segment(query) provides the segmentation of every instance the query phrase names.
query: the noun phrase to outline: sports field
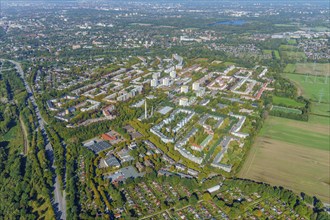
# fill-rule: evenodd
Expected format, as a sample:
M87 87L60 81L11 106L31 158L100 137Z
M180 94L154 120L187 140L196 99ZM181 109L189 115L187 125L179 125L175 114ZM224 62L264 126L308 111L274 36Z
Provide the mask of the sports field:
M329 125L325 125L308 122L301 122L288 119L273 117L269 117L266 122L259 136L251 149L247 158L239 174L240 178L247 178L289 188L297 192L304 192L310 195L314 195L326 202L330 202L330 197L329 186L330 182L329 147Z

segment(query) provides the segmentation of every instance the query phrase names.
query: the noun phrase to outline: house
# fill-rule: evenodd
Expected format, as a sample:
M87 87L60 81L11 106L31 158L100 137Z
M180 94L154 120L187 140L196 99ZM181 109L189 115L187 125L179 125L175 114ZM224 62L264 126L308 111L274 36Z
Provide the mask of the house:
M121 163L129 162L130 161L134 160L134 158L129 154L130 152L130 150L126 148L123 149L117 153L121 161Z
M197 175L198 177L199 172L193 169L188 168L190 169L187 170L188 174L189 174L196 177Z
M102 112L104 116L111 120L115 118L116 116L114 110L115 112L115 107L114 105L110 105L102 109Z
M113 167L118 168L120 167L120 164L118 160L114 155L112 155L108 156L105 160L105 164L109 167Z
M136 130L130 125L126 125L124 128L127 133L132 133Z
M175 168L179 170L183 171L187 168L182 164L175 164Z
M137 161L135 165L139 172L142 172L144 168L144 165L142 163L138 162Z
M211 193L215 192L220 189L220 185L216 185L212 187L207 189L208 192Z
M104 133L106 134L102 134L101 136L103 140L112 141L117 139L117 137L113 135L112 135L109 133Z

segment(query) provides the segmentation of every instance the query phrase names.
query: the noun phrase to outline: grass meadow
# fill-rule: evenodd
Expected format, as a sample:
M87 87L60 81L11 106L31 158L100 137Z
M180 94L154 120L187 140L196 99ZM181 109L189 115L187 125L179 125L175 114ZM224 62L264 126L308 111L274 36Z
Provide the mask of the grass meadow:
M330 74L330 64L328 63L298 63L296 64L287 64L284 70L285 73L292 73L307 74L314 75L325 76Z
M298 102L292 99L284 97L274 96L273 96L272 100L274 105L282 105L287 106L300 108L298 107L304 107L305 105L304 103Z
M324 103L329 103L330 101L330 78L327 79L325 76L309 76L297 74L290 74L288 73L283 75L292 81L297 84L297 86L301 89L302 93L303 96L315 102L319 102L320 101Z

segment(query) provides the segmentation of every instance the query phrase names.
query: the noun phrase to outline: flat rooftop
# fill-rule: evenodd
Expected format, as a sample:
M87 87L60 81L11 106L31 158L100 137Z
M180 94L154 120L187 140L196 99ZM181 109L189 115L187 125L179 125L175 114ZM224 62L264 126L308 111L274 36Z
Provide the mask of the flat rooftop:
M129 178L135 178L144 176L145 173L138 173L133 166L127 166L129 167L122 168L117 171L116 172L104 177L110 179L112 181L124 181Z
M158 112L163 115L164 115L170 112L173 108L169 106L164 106L166 107L161 108Z

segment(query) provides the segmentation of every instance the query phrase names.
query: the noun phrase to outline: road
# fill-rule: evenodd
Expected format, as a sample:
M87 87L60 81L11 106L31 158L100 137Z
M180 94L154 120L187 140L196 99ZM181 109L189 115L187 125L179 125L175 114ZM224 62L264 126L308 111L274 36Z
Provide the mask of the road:
M45 147L47 156L50 161L52 165L52 169L53 175L55 175L53 188L54 190L54 200L52 200L56 217L56 219L66 220L66 205L65 196L63 196L61 190L59 181L55 171L56 167L54 164L54 155L53 148L49 140L48 134L47 133L45 129L46 122L45 121L42 117L36 101L32 90L25 78L25 75L21 67L20 63L17 62L12 60L7 60L10 62L14 64L20 76L23 81L26 91L28 92L29 98L34 108L35 113L37 117L38 123L38 125L44 138L45 143L46 145Z

